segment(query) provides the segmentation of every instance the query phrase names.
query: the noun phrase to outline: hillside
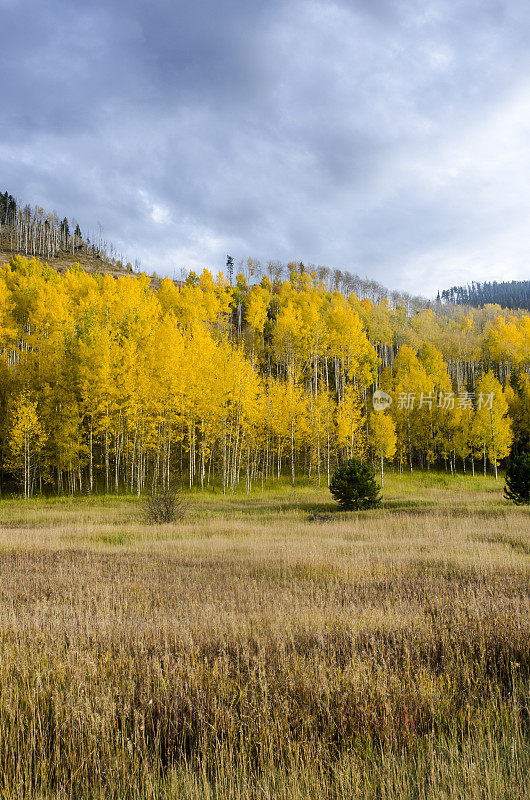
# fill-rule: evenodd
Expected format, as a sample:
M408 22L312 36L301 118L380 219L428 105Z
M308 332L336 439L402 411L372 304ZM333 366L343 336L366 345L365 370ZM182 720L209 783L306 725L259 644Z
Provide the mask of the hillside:
M32 209L28 205L23 206L7 191L0 195L0 266L4 265L15 255L39 258L57 270L62 274L76 263L89 273L107 273L117 277L139 270L139 264L124 264L123 259L115 255L115 248L104 241L92 242L88 236L84 235L75 219L69 220L65 217L61 220L55 212L49 213L39 206Z
M89 274L103 273L112 275L118 277L129 274L126 268L101 259L91 254L79 253L74 256L70 253L62 252L64 253L58 253L53 257L44 259L47 264L56 269L61 275L77 263ZM7 263L16 255L25 255L23 251L0 249L0 267Z
M465 286L454 286L439 293L435 302L421 296L413 296L408 293L391 290L370 278L363 278L346 270L334 269L325 266L307 265L293 261L287 264L269 261L266 266L253 259L241 260L236 268L232 258L228 255L225 272L231 285L243 279L247 285L258 285L265 275L273 282L285 280L290 281L307 274L331 291L339 292L347 296L353 293L359 301L368 300L376 305L386 300L394 309L401 305L409 315L430 308L447 317L456 313L456 306L482 308L487 305L497 305L507 310L530 309L530 281L475 283ZM76 219L59 218L56 212L49 213L39 206L22 205L6 190L0 197L0 266L4 265L15 255L38 258L62 274L77 263L89 274L104 273L118 277L133 273L140 274L141 268L139 261L125 263L124 257L117 254L115 247L100 237L84 235ZM160 280L154 272L150 279L151 288L158 289ZM197 279L194 272L188 272L188 282ZM178 287L182 281L175 280Z
M79 264L89 273L108 273L117 277L126 274L142 272L140 262L136 259L133 265L117 254L115 247L99 237L84 235L76 219L59 218L56 212L49 213L39 206L23 206L7 191L0 195L0 265L5 264L13 255L34 256L58 270L61 274L75 264ZM367 277L363 278L346 270L334 269L321 265L307 265L294 261L284 264L270 260L266 266L251 258L240 260L236 268L233 259L228 255L226 266L226 274L231 284L242 277L250 284L257 285L266 274L273 281L290 280L293 275L314 274L318 280L330 290L349 294L353 292L360 300L369 300L376 303L386 300L394 306L401 305L410 313L432 306L432 302L427 298L390 290L376 281ZM161 281L154 272L151 278L151 286L157 289ZM189 272L189 278L194 281L194 272ZM182 281L175 280L175 285L180 285Z

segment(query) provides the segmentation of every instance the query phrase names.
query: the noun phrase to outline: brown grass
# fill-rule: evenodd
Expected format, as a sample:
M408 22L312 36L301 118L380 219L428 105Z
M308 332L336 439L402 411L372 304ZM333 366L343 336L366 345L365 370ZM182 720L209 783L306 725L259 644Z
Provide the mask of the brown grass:
M104 259L98 258L93 255L80 252L73 254L70 252L59 252L52 258L47 258L40 256L35 257L40 261L47 264L62 273L78 264L88 273L100 272L110 274L117 278L128 274L126 268L111 263ZM6 264L16 255L21 255L26 258L31 258L30 254L26 255L22 252L3 249L0 246L0 267Z
M308 509L328 510L328 493L311 489L231 498L194 495L189 519L173 526L145 527L133 500L3 502L0 508L0 756L1 797L232 798L526 798L529 792L530 543L528 510L510 507L501 500L501 486L490 480L443 482L389 476L383 511L339 515L328 523L306 521Z

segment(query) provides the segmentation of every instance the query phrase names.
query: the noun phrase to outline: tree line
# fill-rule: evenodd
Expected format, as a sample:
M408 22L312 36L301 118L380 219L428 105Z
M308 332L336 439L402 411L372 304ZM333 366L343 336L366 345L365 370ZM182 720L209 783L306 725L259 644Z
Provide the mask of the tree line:
M363 278L347 269L333 268L323 265L306 265L302 262L292 261L285 264L280 261L268 261L265 265L259 260L250 257L246 259L240 259L237 266L238 273L250 285L259 283L265 275L272 281L290 280L295 275L314 274L320 283L331 291L337 291L348 295L353 292L359 300L368 299L375 303L379 303L385 299L394 307L402 305L410 314L422 309L436 307L434 302L422 296L389 289L377 281L368 277ZM225 273L230 284L234 283L235 264L232 256L227 256ZM184 270L185 276L195 274Z
M355 455L400 470L444 468L449 472L495 469L511 450L530 448L530 314L502 312L499 307L460 311L448 317L427 308L413 313L383 298L378 302L330 289L314 271L292 271L288 281L265 275L253 285L240 273L231 285L221 272L215 279L208 270L188 276L181 286L166 278L153 290L149 276L89 274L77 266L62 274L36 260L17 256L0 270L0 450L3 488L20 486L26 496L39 492L137 492L177 482L227 492L288 479L327 484L337 464ZM372 399L375 388L388 393L393 402L387 410L375 411Z
M514 281L507 282L474 282L465 286L454 286L439 293L437 299L443 302L480 308L487 304L498 304L504 308L511 309L523 309L530 310L530 281Z

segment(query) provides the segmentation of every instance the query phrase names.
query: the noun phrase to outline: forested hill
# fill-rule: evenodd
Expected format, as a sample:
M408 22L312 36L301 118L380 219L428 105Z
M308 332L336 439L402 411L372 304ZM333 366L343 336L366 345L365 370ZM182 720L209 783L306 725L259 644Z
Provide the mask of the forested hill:
M28 205L23 206L7 191L0 195L0 266L7 263L14 255L31 256L41 259L61 273L77 264L90 273L107 273L117 277L126 273L140 274L142 268L138 258L131 264L113 246L103 239L101 231L96 235L83 233L79 224L75 219L59 218L56 212L49 213L39 206L32 208ZM390 290L373 279L361 277L348 271L324 266L306 266L302 263L293 261L287 264L270 260L265 266L251 257L234 265L233 257L227 256L226 275L233 284L239 272L250 283L258 284L265 274L273 281L289 280L293 274L314 273L320 282L332 291L339 291L345 294L353 293L361 300L368 299L379 304L384 298L394 306L401 305L410 313L433 305L427 298ZM160 280L156 272L150 276L151 288L158 288ZM188 270L182 269L179 277L194 276Z
M441 301L458 305L465 305L480 308L488 304L496 304L508 309L523 309L530 310L530 280L522 281L473 283L466 286L454 286L441 292L438 297Z
M141 266L137 258L132 264L118 253L113 245L103 239L101 230L96 234L84 233L76 219L60 218L56 212L49 213L39 206L22 205L6 190L0 197L0 266L7 263L14 255L33 256L41 259L62 273L77 264L90 273L95 272L109 273L116 277L129 273L141 273ZM414 313L430 307L450 315L450 306L465 306L481 308L487 305L497 305L507 309L530 309L530 281L493 282L475 283L465 286L454 286L438 294L437 303L423 297L390 290L373 279L363 278L346 270L332 269L325 266L305 266L300 262L285 264L270 262L265 266L250 258L236 266L229 255L226 266L226 273L232 283L235 272L239 272L250 283L258 283L265 274L272 280L290 280L293 275L308 273L313 274L331 291L339 291L346 295L354 293L359 300L369 300L377 304L386 299L393 307L403 306L408 313ZM158 275L154 272L150 279L153 289L159 286ZM183 279L188 271L182 269Z
M49 213L39 206L22 205L7 191L0 195L0 265L7 263L15 255L34 256L44 260L60 272L64 272L75 264L79 264L88 272L100 272L112 274L116 277L127 272L140 272L140 265L138 261L133 264L127 263L125 258L117 252L113 245L104 240L101 231L95 235L82 232L80 225L75 219L59 218L56 212Z

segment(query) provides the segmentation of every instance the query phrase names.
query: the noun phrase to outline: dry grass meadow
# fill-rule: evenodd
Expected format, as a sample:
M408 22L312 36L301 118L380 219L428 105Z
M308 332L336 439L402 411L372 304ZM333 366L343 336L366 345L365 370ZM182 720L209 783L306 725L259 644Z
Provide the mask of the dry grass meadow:
M387 476L383 510L334 515L332 522L308 521L307 512L331 507L326 490L304 488L244 496L192 495L187 520L174 526L145 526L133 499L3 500L0 504L0 797L5 798L319 798L518 799L530 797L530 509L515 508L503 501L501 480L438 475Z

